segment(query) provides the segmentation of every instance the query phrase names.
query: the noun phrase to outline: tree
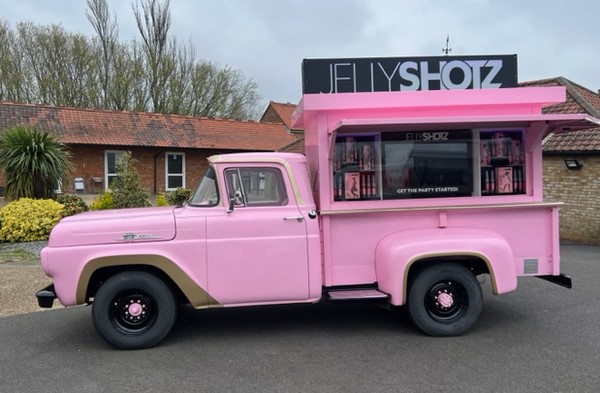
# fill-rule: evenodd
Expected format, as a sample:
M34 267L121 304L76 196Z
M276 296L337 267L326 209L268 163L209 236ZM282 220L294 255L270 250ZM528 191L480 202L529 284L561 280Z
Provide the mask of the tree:
M240 71L225 67L220 69L209 63L197 64L191 76L192 80L192 91L194 95L193 101L196 106L193 111L201 116L240 119L256 117L257 113L253 108L253 103L258 102L260 98L257 92L257 86L255 82L251 80L245 80L243 75Z
M101 65L98 76L101 90L101 101L104 108L111 108L115 104L112 99L113 86L114 84L112 76L117 72L122 71L116 69L117 59L119 49L118 44L118 30L116 16L111 17L109 8L105 0L87 0L88 11L86 9L86 17L93 27L97 34L98 42L96 46L98 54L98 58L101 58ZM117 99L118 103L121 100Z
M191 44L181 46L169 33L171 21L170 0L136 0L132 7L141 39L125 43L119 42L116 15L110 11L106 0L87 0L86 16L96 33L95 38L69 33L60 25L41 26L30 23L19 23L14 31L0 19L0 101L27 102L63 106L151 112L225 118L246 119L256 118L259 112L260 98L256 82L248 78L240 71L205 60L199 60Z
M24 126L15 126L6 130L0 138L0 168L5 174L5 199L10 201L25 197L43 199L56 197L55 191L60 183L66 180L70 169L70 154L65 145L59 142L55 136L48 133L42 133L32 128Z
M0 21L0 101L10 101L15 102L22 99L22 85L23 79L21 73L21 56L16 51L15 38L14 34L4 22Z
M125 152L118 161L115 168L116 176L112 181L109 187L113 203L112 208L146 207L150 205L148 194L142 189L140 176L135 167L136 160L132 158L131 152Z
M132 6L138 29L142 39L142 46L148 73L148 91L153 111L158 112L165 112L167 108L167 91L166 87L169 79L176 69L176 45L174 39L170 40L168 35L171 24L170 5L170 0L166 0L165 5L156 0L145 0L141 2L141 11L138 3Z
M23 55L24 76L29 80L29 85L33 90L30 100L43 103L64 106L96 108L99 104L99 92L95 82L96 60L89 40L82 35L68 33L61 26L53 25L48 27L36 26L30 23L18 24L19 48Z

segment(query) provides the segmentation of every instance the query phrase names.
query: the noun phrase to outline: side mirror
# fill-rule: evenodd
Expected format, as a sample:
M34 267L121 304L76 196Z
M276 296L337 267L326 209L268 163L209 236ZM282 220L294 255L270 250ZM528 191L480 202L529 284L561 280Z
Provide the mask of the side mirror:
M227 211L227 213L232 213L234 209L234 207L236 203L236 198L234 197L230 197L229 200L229 205Z
M229 201L229 206L227 212L228 213L229 213L233 212L234 208L236 205L241 206L245 206L244 197L241 191L240 190L236 190L233 196L230 196Z

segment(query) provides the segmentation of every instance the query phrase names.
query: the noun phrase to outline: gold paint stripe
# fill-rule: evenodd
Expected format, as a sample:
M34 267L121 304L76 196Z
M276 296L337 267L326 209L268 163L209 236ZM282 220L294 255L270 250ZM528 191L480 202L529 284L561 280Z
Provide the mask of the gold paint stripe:
M297 205L302 206L304 205L304 201L301 195L297 181L293 172L290 164L286 161L284 165L288 173L289 178L295 197L297 204Z
M80 276L77 288L76 299L78 304L82 304L86 302L86 293L88 285L93 273L99 269L110 267L115 267L124 268L130 266L152 266L162 271L175 283L188 299L193 307L198 308L221 307L218 301L210 296L204 289L199 286L172 261L165 257L158 255L145 255L123 255L102 257L89 261L84 268Z

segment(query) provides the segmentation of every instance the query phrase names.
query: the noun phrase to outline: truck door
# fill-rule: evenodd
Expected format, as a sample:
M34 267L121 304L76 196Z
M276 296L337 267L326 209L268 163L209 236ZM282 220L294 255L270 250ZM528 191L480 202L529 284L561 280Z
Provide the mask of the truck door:
M227 211L222 215L207 218L207 250L209 291L222 305L301 301L308 298L307 232L305 220L297 207L289 181L279 166L255 166L251 167L231 167L224 169L225 188L223 198ZM234 199L230 206L228 200Z

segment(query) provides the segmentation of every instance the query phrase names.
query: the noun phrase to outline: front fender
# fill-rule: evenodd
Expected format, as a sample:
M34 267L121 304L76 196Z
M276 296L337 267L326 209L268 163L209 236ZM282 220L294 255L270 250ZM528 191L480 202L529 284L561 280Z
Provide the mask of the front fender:
M128 269L138 266L150 266L155 268L167 275L171 280L183 293L189 300L191 305L197 308L209 307L210 306L214 307L220 304L213 298L202 288L189 277L179 266L167 257L160 255L144 255L135 254L131 255L120 255L99 257L92 260L85 264L78 281L76 296L76 304L85 304L87 288L94 272L100 269L111 267Z
M458 257L462 256L478 258L486 264L490 273L494 295L515 290L517 286L517 277L514 257L510 246L503 237L491 231L479 229L439 228L399 232L389 235L381 240L375 249L375 266L379 289L391 296L391 303L395 305L403 305L406 300L406 291L408 284L408 274L411 268L424 259L446 257Z

